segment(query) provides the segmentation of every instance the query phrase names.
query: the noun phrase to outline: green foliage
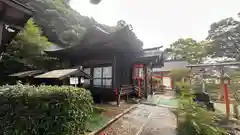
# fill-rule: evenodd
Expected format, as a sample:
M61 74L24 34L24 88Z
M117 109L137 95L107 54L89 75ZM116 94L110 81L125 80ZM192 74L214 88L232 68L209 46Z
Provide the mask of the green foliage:
M209 55L210 53L212 57L223 57L234 58L239 61L240 57L240 35L239 36L240 29L240 22L230 17L231 18L226 18L212 24L211 24L209 32L208 30L208 35L207 39L212 41L212 46L209 51Z
M93 4L98 4L102 1L100 0L91 0L89 1Z
M231 85L233 82L235 84L239 84L240 82L240 71L232 71L228 72L228 75L231 81Z
M188 38L184 39L180 38L182 39L179 39L170 45L170 48L166 49L165 52L169 55L169 59L178 60L186 60L190 63L195 64L195 63L199 63L201 62L203 58L207 56L207 52L208 48L212 45L209 42L205 41L198 42L192 39L193 38Z
M178 134L181 135L222 135L227 134L225 130L217 126L218 116L213 112L208 111L204 108L199 105L192 100L192 96L188 96L191 94L188 92L183 90L182 95L179 101L179 106L177 110L178 124Z
M9 45L7 45L5 56L12 57L14 57L15 60L25 64L27 65L31 65L32 64L27 64L34 57L43 54L43 50L47 47L51 45L51 44L46 37L41 35L42 33L40 29L34 23L32 19L30 19L27 23L25 27L13 40Z
M18 72L31 69L50 69L55 68L60 66L60 61L55 58L53 58L44 54L43 50L47 47L52 45L45 36L42 36L42 33L39 27L35 24L34 23L32 19L30 19L25 26L25 28L14 38L10 44L6 45L6 51L4 52L2 60L0 62L0 70L2 71L0 75L1 76L0 80L0 84L7 80L7 75Z
M172 77L173 82L178 82L183 81L181 80L187 78L190 72L190 70L188 69L178 69L170 71L169 75Z
M190 93L193 89L194 91L195 86L194 88L194 85L191 84L186 82L176 82L176 84L175 85L182 90L188 90Z
M102 28L106 30L111 30L111 28L101 24L97 23L94 19L84 16L83 16L79 13L71 8L69 4L69 0L30 0L26 3L35 10L35 13L33 17L37 25L41 27L45 36L47 36L50 41L55 43L61 46L69 46L79 44L84 34L86 29L93 26L93 25L97 25ZM99 1L100 0L91 0L92 3Z
M47 47L53 44L51 43L50 43L46 37L41 35L42 33L40 29L37 25L36 26L31 18L27 23L25 27L13 40L6 48L6 51L3 56L4 57L2 63L3 63L10 60L14 61L17 63L22 63L24 66L32 68L36 67L38 65L39 57L43 56L42 57L42 58L46 57L44 54L43 50Z
M28 85L16 84L18 85L11 86L7 85L0 87L0 130L1 134L6 135L71 135L76 135L84 132L85 128L85 123L89 118L91 113L93 109L92 105L93 101L90 92L82 88L73 87L69 86L47 86L43 85L37 87Z
M110 119L110 118L102 114L103 111L107 111L102 108L101 109L99 108L94 108L94 111L90 114L91 116L91 118L86 121L86 126L85 124L86 130L91 131L91 132L96 130L102 127L102 125L106 124Z

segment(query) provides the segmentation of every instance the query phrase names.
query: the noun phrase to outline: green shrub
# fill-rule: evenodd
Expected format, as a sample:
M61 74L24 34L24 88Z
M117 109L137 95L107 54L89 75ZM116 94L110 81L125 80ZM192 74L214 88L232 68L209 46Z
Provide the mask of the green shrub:
M86 120L88 119L89 115L92 111L92 105L93 101L90 92L82 88L78 88L69 86L47 86L43 85L37 87L28 85L16 84L18 85L10 86L8 85L0 87L0 133L4 135L77 135L83 132Z
M218 127L218 123L219 119L218 115L213 112L208 111L207 109L202 107L195 102L193 101L191 96L188 95L190 94L187 90L186 93L182 92L183 95L181 97L179 101L179 106L176 112L178 119L178 134L181 135L225 135L226 133L227 132L223 129Z
M194 87L192 84L185 82L176 82L176 86L180 88L181 89L192 91Z

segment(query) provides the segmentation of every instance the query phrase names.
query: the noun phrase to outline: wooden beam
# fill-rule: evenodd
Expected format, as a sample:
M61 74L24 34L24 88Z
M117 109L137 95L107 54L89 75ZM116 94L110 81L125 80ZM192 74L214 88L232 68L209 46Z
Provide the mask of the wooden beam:
M240 62L228 62L224 63L219 63L205 64L200 64L188 65L185 67L189 67L193 68L196 67L194 68L199 67L207 67L222 66L235 66L240 65Z
M96 65L105 64L109 64L113 62L112 60L89 60L84 62L80 65L86 66L91 65Z
M162 48L164 46L160 46L156 47L143 49L143 51L156 50L158 50Z
M27 6L21 3L14 0L0 0L0 2L2 2L8 5L14 9L15 8L24 12L30 15L32 14L33 10L31 9Z
M115 89L116 89L116 71L117 73L116 66L116 56L114 56L112 66L112 88Z
M150 86L151 96L153 93L153 86L152 85L153 81L152 77L153 73L152 71L152 67L151 65L151 70L150 75L151 79L150 77L150 84L151 82Z
M148 78L147 74L148 76L147 71L147 65L144 65L144 84L145 82L144 86L145 92L144 91L145 95L146 100L148 97Z
M4 51L4 45L2 41L3 41L2 37L3 38L4 24L3 21L0 20L0 61L2 58L2 54Z

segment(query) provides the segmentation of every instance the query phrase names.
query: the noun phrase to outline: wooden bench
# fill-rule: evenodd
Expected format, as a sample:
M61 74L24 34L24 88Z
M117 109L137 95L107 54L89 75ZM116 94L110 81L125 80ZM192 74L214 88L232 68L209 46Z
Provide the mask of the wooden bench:
M124 96L126 96L126 102L128 102L129 96L131 94L134 92L134 85L121 85L119 89L117 91L117 104L119 107L120 103L120 98Z

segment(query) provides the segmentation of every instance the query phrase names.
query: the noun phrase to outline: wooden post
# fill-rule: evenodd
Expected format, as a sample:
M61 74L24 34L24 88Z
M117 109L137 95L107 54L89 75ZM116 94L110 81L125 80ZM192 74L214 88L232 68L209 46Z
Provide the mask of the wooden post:
M153 76L152 72L152 68L151 66L151 69L150 78L151 76L150 81L150 87L151 95L153 95L153 85L152 87L153 81L152 76Z
M224 98L226 109L226 115L228 119L230 115L229 99L228 90L228 83L225 79L224 84Z
M117 74L117 70L116 63L117 65L116 60L116 56L113 57L112 68L112 89L115 91L116 95L115 93L117 104L117 106L120 106L120 93L121 87L119 88L116 87L116 80Z
M5 48L3 43L3 39L2 41L3 35L4 25L3 21L0 20L0 60L1 62L3 51L4 53L4 48Z
M120 93L122 90L121 86L120 88L116 89L117 93L117 106L120 106L120 102L121 94Z
M112 89L116 89L116 70L117 72L116 67L116 56L114 56L112 66L112 76L113 74L112 79Z
M164 90L164 86L163 77L163 72L160 72L161 80L162 81L161 92L165 91Z
M140 99L141 95L141 90L140 79L137 79L138 85L138 96Z
M148 97L148 87L147 74L147 67L144 63L144 68L143 66L144 70L144 85L145 93L144 91L145 95L146 100Z
M226 112L226 117L229 118L230 112L229 102L229 98L228 95L229 97L228 92L228 80L225 80L224 75L224 70L222 66L221 71L221 84L223 85L224 95L225 108Z
M189 83L192 84L192 75L189 75ZM190 74L192 71L192 66L190 69Z

